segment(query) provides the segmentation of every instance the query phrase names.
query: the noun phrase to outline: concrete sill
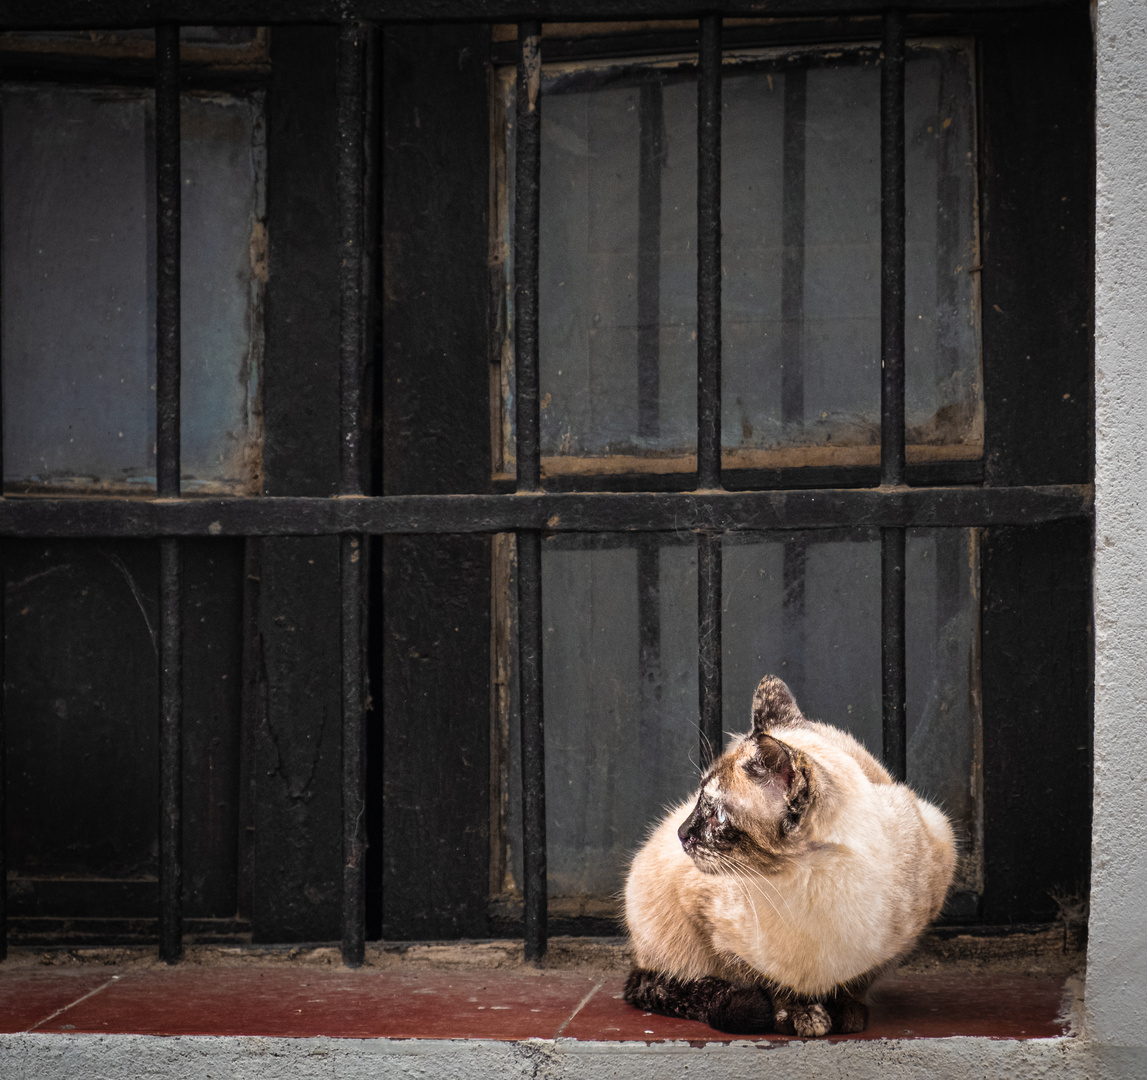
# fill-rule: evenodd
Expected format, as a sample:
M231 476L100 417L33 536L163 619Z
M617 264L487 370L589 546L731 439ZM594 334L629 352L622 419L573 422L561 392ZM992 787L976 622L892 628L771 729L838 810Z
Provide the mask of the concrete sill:
M777 1035L734 1038L697 1023L642 1013L623 1002L624 966L614 960L594 966L592 955L578 963L538 970L506 958L513 950L495 943L485 946L429 946L412 959L410 949L397 959L378 949L362 969L346 970L331 948L256 953L249 950L208 950L175 967L159 964L149 952L79 953L21 951L0 966L0 1034L195 1036L247 1036L295 1039L479 1040L516 1042L531 1040L653 1044L678 1042L698 1046L749 1041L765 1045L800 1041ZM1063 971L1007 965L915 964L877 983L870 996L871 1018L868 1030L856 1036L829 1037L821 1042L861 1042L977 1036L997 1040L1040 1040L1070 1035Z

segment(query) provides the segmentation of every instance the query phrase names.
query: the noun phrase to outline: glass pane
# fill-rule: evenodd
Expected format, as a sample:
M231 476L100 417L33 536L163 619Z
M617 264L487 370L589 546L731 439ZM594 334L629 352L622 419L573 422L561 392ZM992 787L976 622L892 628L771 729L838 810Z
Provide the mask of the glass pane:
M665 808L691 795L699 773L695 538L662 536L553 537L543 544L544 680L548 865L553 915L609 913L631 856ZM788 682L806 715L848 730L881 756L880 543L877 533L807 532L771 536L726 536L723 567L723 670L724 724L727 734L748 730L752 692L763 673L777 673ZM977 735L978 731L978 574L976 535L968 530L911 530L907 551L908 701L908 781L951 814L968 855L959 888L976 890L979 884ZM511 718L507 833L512 881L521 881L519 763L516 718Z
M788 533L783 540L725 537L723 585L723 713L726 732L748 730L752 694L762 674L770 670L786 680L806 716L847 729L879 759L882 749L880 540L877 534ZM909 530L906 572L908 781L919 793L943 806L968 838L974 830L974 737L978 724L978 569L975 534L970 530Z
M879 442L880 292L879 56L871 47L826 51L762 52L726 58L723 97L722 170L722 438L726 467L877 463ZM696 425L696 84L692 65L664 62L548 66L543 79L540 283L540 358L543 465L548 474L577 471L687 470L693 467ZM907 413L909 460L975 458L983 451L978 308L973 53L967 41L914 44L906 64L907 152ZM513 463L512 372L506 365L502 420L507 470ZM508 156L513 159L511 80L504 75L499 105L506 111ZM512 202L496 227L507 255ZM505 332L512 336L512 303Z
M8 86L4 90L3 368L5 482L18 485L128 490L153 487L155 470L155 224L152 95L134 89ZM182 469L187 490L236 492L258 485L259 465L257 378L262 346L262 293L267 271L263 220L264 160L261 96L186 95L182 98Z

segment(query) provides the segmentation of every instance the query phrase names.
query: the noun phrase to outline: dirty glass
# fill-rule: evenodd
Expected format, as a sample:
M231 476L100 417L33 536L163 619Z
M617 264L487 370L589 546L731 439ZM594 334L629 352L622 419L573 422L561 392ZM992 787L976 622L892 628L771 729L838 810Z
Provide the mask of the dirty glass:
M663 810L691 796L699 774L696 541L693 536L551 536L543 545L543 632L548 882L553 914L612 914L628 861ZM748 730L752 692L763 673L776 673L787 681L806 715L847 729L879 758L881 752L880 539L877 532L820 531L725 536L723 563L723 705L726 736ZM978 808L978 571L976 534L970 530L909 530L907 544L907 697L908 783L952 815L966 856L957 888L976 891L979 873ZM511 748L507 806L512 882L520 882L520 792L516 718L508 724Z
M145 490L155 486L155 210L153 97L137 89L10 85L3 89L3 422L5 481L8 486ZM258 377L262 345L262 291L266 276L262 96L215 93L182 97L182 470L185 490L237 492L256 488L259 474Z
M722 96L722 447L726 467L876 463L879 443L880 335L879 56L874 48L858 48L726 56ZM540 285L541 441L546 472L691 469L696 441L696 82L693 64L670 60L636 64L560 64L543 68ZM910 46L906 65L907 301L906 350L908 460L978 458L982 449L973 59L967 41L941 41ZM509 364L503 374L504 469L513 472L513 375ZM513 209L511 169L504 184L505 214L496 224L506 241ZM507 80L502 85L510 161L514 138ZM512 296L507 295L506 333L512 336Z

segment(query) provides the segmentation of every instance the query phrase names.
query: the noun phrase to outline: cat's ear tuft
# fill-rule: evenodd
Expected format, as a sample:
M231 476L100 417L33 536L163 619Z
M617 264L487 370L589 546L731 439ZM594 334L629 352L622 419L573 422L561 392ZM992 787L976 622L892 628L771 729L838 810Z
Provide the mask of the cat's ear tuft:
M762 734L774 727L793 726L805 723L805 719L787 685L779 678L773 675L766 675L759 683L753 696L752 709L752 734Z
M812 796L812 762L800 751L767 734L760 734L755 739L755 753L743 763L744 771L761 786L780 795L787 807L787 817L782 820L782 830L788 834L796 829Z
M776 784L787 793L797 776L797 769L791 749L783 743L769 735L761 734L756 741L756 753L744 764L745 771L755 779L770 785Z

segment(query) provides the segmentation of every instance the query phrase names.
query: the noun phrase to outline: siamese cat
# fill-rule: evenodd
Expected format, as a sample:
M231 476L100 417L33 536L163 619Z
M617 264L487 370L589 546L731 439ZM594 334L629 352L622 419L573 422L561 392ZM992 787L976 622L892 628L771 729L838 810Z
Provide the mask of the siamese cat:
M898 782L847 732L804 718L785 683L767 675L754 692L751 731L734 741L704 774L696 801L678 806L659 824L634 859L625 886L625 913L636 962L625 989L625 1000L643 1010L708 1022L719 1030L736 1033L773 1031L807 1037L862 1031L867 1023L866 991L873 980L911 949L922 930L939 913L952 879L957 854L953 831L943 812Z

